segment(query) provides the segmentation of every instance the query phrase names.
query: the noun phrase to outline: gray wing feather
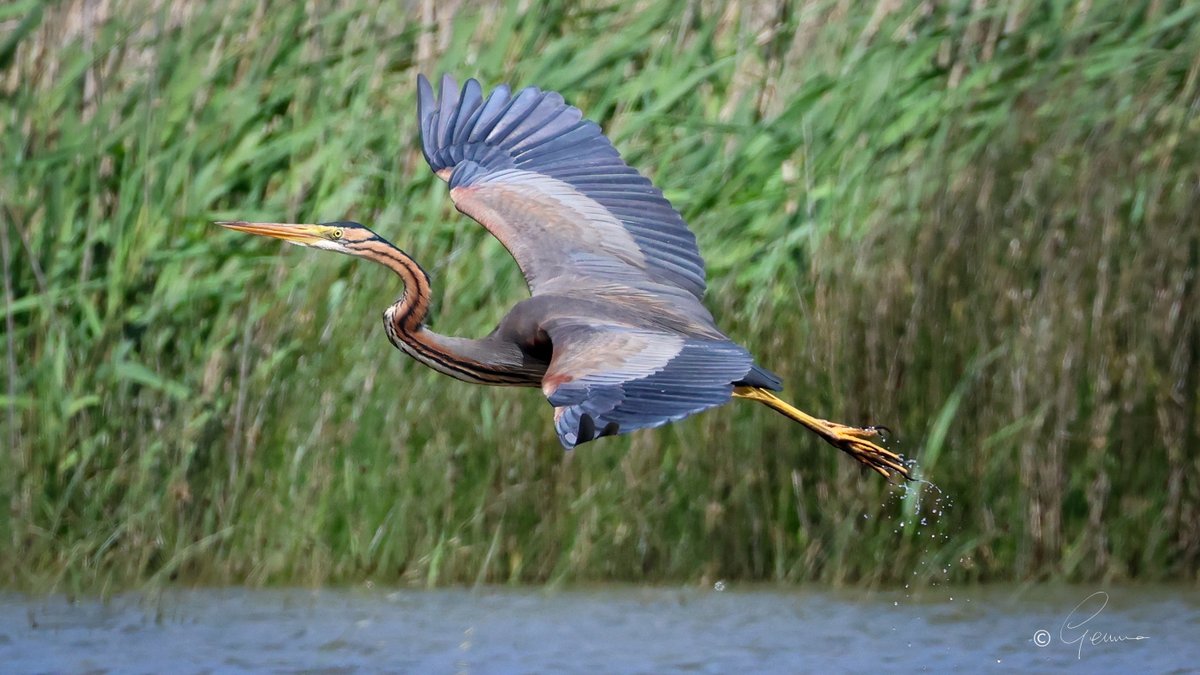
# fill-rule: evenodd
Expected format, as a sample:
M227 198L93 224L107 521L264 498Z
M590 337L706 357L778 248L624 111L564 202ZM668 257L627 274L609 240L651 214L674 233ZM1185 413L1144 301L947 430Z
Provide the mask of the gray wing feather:
M618 326L607 326L571 320L548 321L546 328L554 345L554 356L543 388L550 403L556 407L556 429L564 446L570 448L599 437L655 427L724 403L731 399L733 387L757 368L747 350L730 341L697 339Z
M565 103L560 94L529 87L513 95L507 87L498 87L485 97L479 82L469 79L460 90L454 78L444 76L439 97L423 75L418 80L418 112L423 154L432 169L440 175L449 168L452 187L471 185L501 171L515 169L540 174L565 183L605 209L626 229L645 259L644 273L654 281L676 285L700 299L705 289L704 264L697 247L695 237L661 192L647 179L623 162L619 154L595 123L584 120L581 111Z

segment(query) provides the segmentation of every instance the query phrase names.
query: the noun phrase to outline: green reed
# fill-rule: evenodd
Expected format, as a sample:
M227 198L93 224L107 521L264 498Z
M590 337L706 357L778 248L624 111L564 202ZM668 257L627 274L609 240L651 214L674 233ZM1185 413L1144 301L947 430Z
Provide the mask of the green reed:
M845 583L1011 579L1194 579L1199 565L1200 373L1200 8L1188 3L1030 1L973 10L967 3L720 3L496 2L477 9L348 0L307 15L304 4L125 2L112 6L19 0L0 9L0 222L5 283L0 472L0 568L12 587L95 592L148 582L315 584L369 579L385 583L776 580ZM939 490L902 493L768 410L737 403L668 427L589 445L564 457L540 391L478 388L426 371L386 343L379 314L401 291L392 275L367 264L217 230L211 220L360 220L424 262L435 284L434 326L447 333L483 335L525 291L517 269L498 242L456 212L419 155L414 117L415 74L422 71L558 90L603 125L629 162L653 178L691 223L709 263L709 303L724 328L785 378L789 399L838 421L887 423Z

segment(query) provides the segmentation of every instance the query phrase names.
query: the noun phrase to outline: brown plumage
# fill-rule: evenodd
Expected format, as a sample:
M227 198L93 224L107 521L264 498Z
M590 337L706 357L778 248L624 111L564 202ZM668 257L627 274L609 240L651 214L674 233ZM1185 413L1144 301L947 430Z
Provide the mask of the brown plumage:
M405 295L383 313L387 336L397 347L428 366L460 380L483 384L539 387L553 406L556 431L567 448L605 436L658 426L739 397L759 401L807 427L882 475L910 476L902 459L875 443L876 429L841 426L807 415L770 393L782 388L779 378L756 364L748 351L725 336L701 301L705 289L704 266L693 234L657 188L625 163L601 131L555 93L527 88L513 95L503 86L485 96L475 79L460 88L447 76L437 98L427 80L420 76L418 113L423 153L434 172L448 182L455 207L487 228L511 252L527 282L532 296L516 304L490 335L480 339L443 336L425 327L431 291L426 273L411 257L357 222L310 225L234 222L220 223L228 228L370 259L391 268L404 282Z

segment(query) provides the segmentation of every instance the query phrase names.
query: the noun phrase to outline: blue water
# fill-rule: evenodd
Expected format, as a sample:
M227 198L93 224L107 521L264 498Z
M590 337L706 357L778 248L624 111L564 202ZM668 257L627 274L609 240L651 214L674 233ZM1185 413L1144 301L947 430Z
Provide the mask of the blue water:
M1200 672L1200 591L1173 587L977 587L925 589L919 597L906 592L846 592L741 588L731 584L721 590L606 587L559 591L532 589L435 590L172 590L156 596L122 595L105 602L0 595L0 672L370 672L455 673L597 672L642 673L875 672Z

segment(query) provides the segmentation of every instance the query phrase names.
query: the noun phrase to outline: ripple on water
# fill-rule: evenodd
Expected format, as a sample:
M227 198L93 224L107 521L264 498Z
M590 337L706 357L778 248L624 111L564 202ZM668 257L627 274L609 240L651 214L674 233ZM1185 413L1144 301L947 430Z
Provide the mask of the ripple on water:
M867 671L883 665L900 669L973 670L1000 662L1007 668L1160 671L1194 667L1193 642L1200 619L1200 592L1178 587L1104 588L1110 600L1091 625L1108 634L1143 634L1152 640L1083 646L1060 642L1058 629L1079 602L1098 589L1087 587L954 587L952 602L944 589L886 591L797 591L725 585L725 590L604 587L550 593L541 590L337 591L241 590L237 589L167 592L153 601L134 595L119 596L106 603L0 596L0 662L15 671L72 671L109 668L163 671L185 666L194 669L304 669L334 672L358 668L429 672L541 670L649 672L798 671L832 663L839 670ZM1032 643L1036 631L1047 630L1055 639L1043 648Z

